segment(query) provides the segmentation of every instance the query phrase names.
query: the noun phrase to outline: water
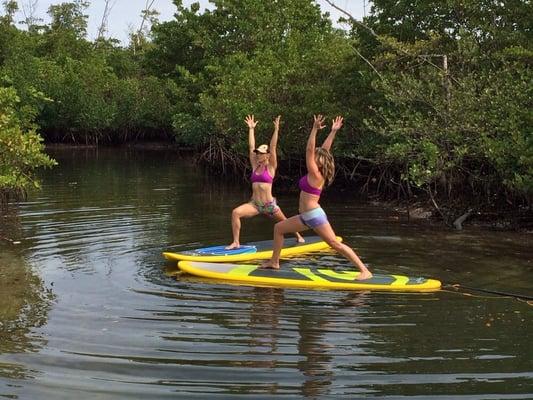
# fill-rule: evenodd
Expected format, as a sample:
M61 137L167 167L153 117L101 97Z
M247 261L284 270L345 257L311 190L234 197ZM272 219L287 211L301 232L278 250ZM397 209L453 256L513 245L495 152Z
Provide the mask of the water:
M523 300L479 292L449 289L425 294L317 291L215 284L209 280L177 275L174 267L165 263L161 251L230 242L229 217L232 207L248 199L249 189L245 183L225 184L203 172L186 157L163 151L103 150L54 150L59 167L43 173L43 191L32 194L13 217L2 220L1 235L21 243L0 242L0 397L24 399L160 399L164 398L205 399L338 399L373 398L398 399L409 397L424 399L533 399L533 348L531 341L533 307ZM533 296L531 235L468 229L460 233L423 223L407 224L403 217L345 196L324 195L323 204L337 232L353 245L374 272L434 277L446 284L456 284ZM243 222L243 240L269 239L270 221L258 218ZM297 193L277 193L281 206L289 216L296 211ZM318 258L329 264L346 264L342 258L328 253Z

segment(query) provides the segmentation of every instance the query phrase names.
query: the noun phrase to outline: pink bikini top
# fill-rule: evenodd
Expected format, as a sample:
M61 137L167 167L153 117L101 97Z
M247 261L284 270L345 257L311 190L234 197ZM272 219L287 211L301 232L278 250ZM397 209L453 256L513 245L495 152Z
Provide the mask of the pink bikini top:
M299 180L299 187L302 191L313 195L320 196L322 191L322 189L316 188L310 185L308 181L308 177L309 176L305 175Z
M267 167L265 166L261 174L258 174L256 170L252 172L251 176L251 180L252 184L255 183L265 183L272 184L273 182L273 178L270 174Z

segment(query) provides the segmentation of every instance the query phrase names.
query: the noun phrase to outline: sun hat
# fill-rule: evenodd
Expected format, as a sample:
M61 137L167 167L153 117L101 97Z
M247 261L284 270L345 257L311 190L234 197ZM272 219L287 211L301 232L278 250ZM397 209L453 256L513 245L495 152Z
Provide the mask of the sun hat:
M253 151L256 153L265 154L269 153L269 150L268 145L264 144L263 144L259 146Z

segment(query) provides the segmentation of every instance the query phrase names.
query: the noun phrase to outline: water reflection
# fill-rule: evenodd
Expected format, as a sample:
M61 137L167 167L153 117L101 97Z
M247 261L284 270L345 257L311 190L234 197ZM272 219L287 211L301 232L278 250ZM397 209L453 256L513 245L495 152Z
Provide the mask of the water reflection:
M300 337L298 341L298 352L305 358L298 362L298 368L304 376L304 382L301 389L302 393L305 397L314 397L328 393L328 387L331 383L333 375L331 365L332 358L331 353L333 345L324 342L328 323L327 320L318 314L306 313L301 315L298 326Z
M47 340L35 332L35 329L46 324L50 305L53 298L51 290L45 288L42 281L18 253L8 246L0 245L0 355L15 353L34 352L38 351L47 344ZM27 376L27 370L21 366L7 362L0 362L0 376L19 379ZM1 358L9 360L8 356Z
M276 363L275 357L278 350L278 338L280 333L279 318L284 299L284 290L279 288L260 287L256 287L251 289L252 296L250 310L250 319L248 325L250 328L250 339L249 346L253 349L267 355L267 358L262 366L267 367L275 367Z

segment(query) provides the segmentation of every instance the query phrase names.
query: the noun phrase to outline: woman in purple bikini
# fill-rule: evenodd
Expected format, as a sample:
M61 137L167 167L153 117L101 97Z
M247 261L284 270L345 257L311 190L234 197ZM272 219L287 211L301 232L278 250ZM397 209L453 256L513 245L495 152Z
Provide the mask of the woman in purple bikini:
M253 115L248 115L245 120L249 130L249 156L252 168L251 180L252 184L252 197L250 201L239 206L233 209L231 218L232 224L233 242L225 249L232 249L240 247L240 238L241 218L249 218L261 214L265 215L277 221L284 221L286 217L281 210L272 194L272 185L277 167L277 156L276 152L280 123L280 115L274 121L274 131L270 142L270 146L263 144L255 148L255 128L258 122L255 120ZM297 242L304 242L303 236L296 232Z
M314 116L314 124L307 142L306 155L307 174L302 177L299 182L300 191L299 206L300 214L277 223L274 228L274 238L273 255L271 259L263 264L263 268L279 269L280 254L283 244L285 234L299 232L309 229L313 229L330 247L344 256L361 271L356 280L363 280L371 278L372 274L350 247L337 240L334 232L323 209L319 206L319 199L324 185L329 185L333 181L335 170L334 160L330 150L336 134L343 124L343 118L339 116L334 119L331 131L321 147L316 147L316 138L317 132L325 127L323 115Z

